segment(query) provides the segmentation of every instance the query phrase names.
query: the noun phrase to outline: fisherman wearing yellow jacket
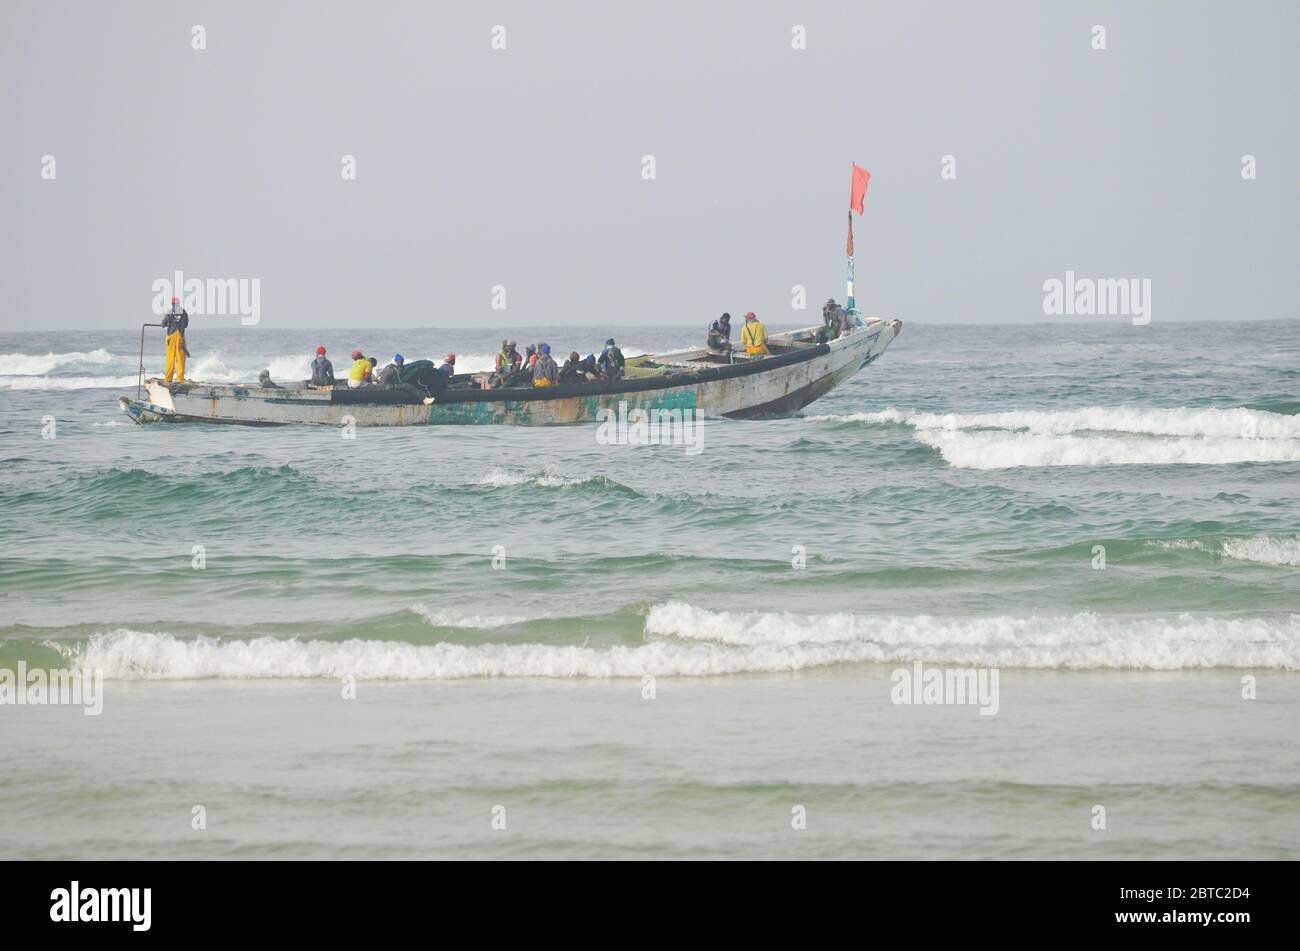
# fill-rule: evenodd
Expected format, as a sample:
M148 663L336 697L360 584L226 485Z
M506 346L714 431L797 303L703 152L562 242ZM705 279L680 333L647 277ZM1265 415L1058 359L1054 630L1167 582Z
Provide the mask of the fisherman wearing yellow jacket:
M178 382L184 382L185 363L188 352L185 342L185 331L188 325L188 314L180 305L177 297L172 296L170 309L163 317L162 323L166 336L166 348L165 379L167 383L172 383L174 374Z
M361 388L372 382L372 365L361 350L354 350L352 354L353 362L348 375L348 386L352 389Z
M769 335L764 325L758 320L753 312L747 312L745 316L745 323L742 329L741 340L747 354L753 356L766 356L771 354L768 348Z

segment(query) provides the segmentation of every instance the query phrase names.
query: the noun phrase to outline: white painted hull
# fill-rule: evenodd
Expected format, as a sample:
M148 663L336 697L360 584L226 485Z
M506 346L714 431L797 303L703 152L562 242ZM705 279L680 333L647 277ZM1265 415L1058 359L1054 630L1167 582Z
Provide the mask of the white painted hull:
M815 345L815 327L772 337L791 350L763 360L719 366L692 363L705 351L683 351L652 357L670 366L651 376L631 377L611 385L594 383L560 388L487 390L453 388L429 399L406 392L290 387L266 390L251 386L199 383L170 385L155 379L147 381L148 399L121 398L122 409L137 422L202 422L253 425L318 425L397 426L451 424L557 425L597 421L601 410L637 409L690 410L705 416L749 417L793 412L825 394L880 356L901 330L901 321L858 318L855 328L827 344Z

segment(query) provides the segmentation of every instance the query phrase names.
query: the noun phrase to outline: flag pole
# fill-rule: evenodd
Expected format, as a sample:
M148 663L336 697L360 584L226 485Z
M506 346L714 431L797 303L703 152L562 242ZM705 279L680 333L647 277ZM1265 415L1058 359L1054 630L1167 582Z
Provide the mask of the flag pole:
M854 284L854 248L852 228L852 208L848 213L848 235L846 248L847 262L847 278L846 311L851 314L855 312Z
M847 283L846 310L851 314L855 312L854 277L854 247L852 227L852 217L855 210L861 215L863 211L863 201L866 195L871 173L851 162L851 184L850 205L848 215L847 264Z

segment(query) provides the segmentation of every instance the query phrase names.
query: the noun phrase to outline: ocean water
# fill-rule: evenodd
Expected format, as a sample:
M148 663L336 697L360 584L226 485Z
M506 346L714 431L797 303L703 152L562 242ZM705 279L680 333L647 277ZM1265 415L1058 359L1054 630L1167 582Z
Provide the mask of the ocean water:
M787 419L706 422L699 455L677 446L600 446L595 427L359 429L353 441L332 428L134 427L115 403L135 388L138 336L131 333L0 333L0 668L93 668L105 674L102 715L62 706L0 706L0 856L519 857L1300 857L1300 321L1203 324L908 325L886 354L840 389ZM475 330L354 331L208 330L191 330L191 379L303 378L317 342L342 359L354 347L416 359L456 351L462 370L487 366L502 334ZM997 709L892 703L893 673L914 663L999 672ZM642 327L616 333L628 353L694 344L696 329ZM601 327L511 330L586 354L608 335ZM145 364L158 372L162 342L151 338Z

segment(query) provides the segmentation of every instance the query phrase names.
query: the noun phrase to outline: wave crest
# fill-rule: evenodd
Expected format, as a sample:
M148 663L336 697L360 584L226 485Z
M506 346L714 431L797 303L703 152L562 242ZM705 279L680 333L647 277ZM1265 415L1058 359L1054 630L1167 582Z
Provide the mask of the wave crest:
M809 421L908 425L914 429L917 442L937 450L950 465L959 468L988 469L1061 466L1225 464L1252 462L1300 462L1300 417L1249 409L1106 407L1092 407L1068 410L938 414L901 411L892 407L879 412L807 417Z
M778 646L835 645L857 649L857 660L883 662L920 660L987 666L1082 669L1173 669L1253 666L1300 670L1300 614L1282 622L1260 618L1237 619L1183 615L1176 618L1108 618L1085 612L1069 617L1011 617L947 618L924 616L803 615L788 613L711 611L677 601L653 606L646 621L647 633L738 646Z
M117 356L101 348L90 351L78 351L62 353L48 353L41 355L18 353L0 354L0 376L42 376L57 370L71 367L100 366L115 363L132 363L131 358Z
M1070 617L1012 617L952 618L713 611L678 602L653 605L645 619L645 644L600 646L530 643L418 644L388 640L308 640L261 637L246 639L180 638L168 633L120 629L97 634L81 644L59 647L73 665L101 669L109 678L155 680L218 678L294 679L440 680L487 677L591 678L690 677L798 671L841 664L926 662L1010 668L1171 670L1221 668L1300 670L1300 614L1286 619L1179 616L1175 618L1112 618L1083 613ZM491 627L501 618L460 618L461 625Z

